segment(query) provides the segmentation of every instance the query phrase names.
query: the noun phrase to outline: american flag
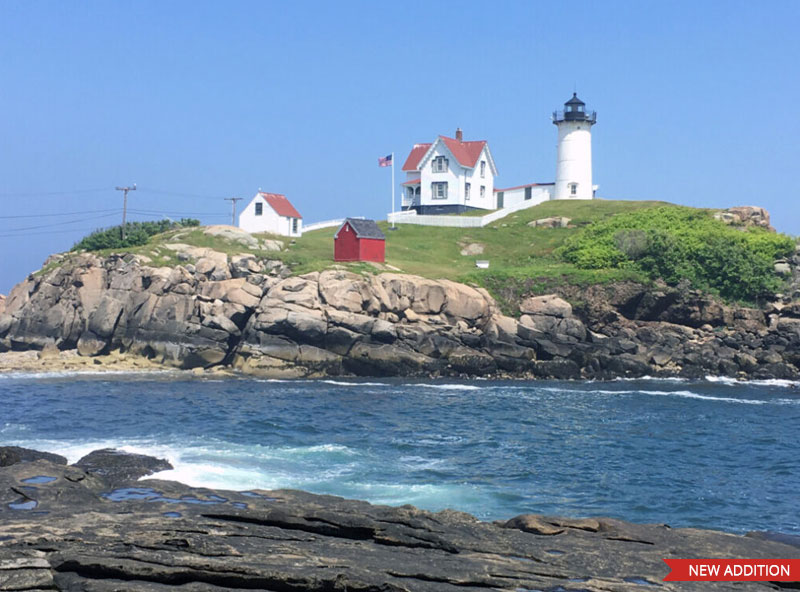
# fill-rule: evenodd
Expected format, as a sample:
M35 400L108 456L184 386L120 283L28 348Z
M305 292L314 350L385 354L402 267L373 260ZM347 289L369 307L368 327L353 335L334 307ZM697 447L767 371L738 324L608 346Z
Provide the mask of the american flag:
M379 157L378 162L379 163L379 167L385 167L392 166L392 156L391 154L384 157Z

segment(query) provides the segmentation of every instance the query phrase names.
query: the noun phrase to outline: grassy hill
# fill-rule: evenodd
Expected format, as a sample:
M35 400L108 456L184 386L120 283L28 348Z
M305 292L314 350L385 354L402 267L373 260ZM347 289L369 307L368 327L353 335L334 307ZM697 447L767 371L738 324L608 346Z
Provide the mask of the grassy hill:
M692 285L733 299L753 301L781 286L772 269L773 258L787 256L795 248L793 239L758 229L741 230L712 219L713 210L678 207L663 202L594 200L590 201L550 201L510 215L483 228L448 228L400 224L392 231L385 222L378 223L387 235L386 265L333 262L333 227L310 232L296 239L259 234L250 246L205 233L203 228L177 228L152 237L147 244L125 250L148 257L153 265L179 265L175 249L166 246L175 243L209 248L229 254L248 253L285 261L298 274L339 266L360 273L375 273L386 270L477 284L497 295L513 292L547 292L559 284L584 285L630 280L646 283L660 277L671 283L687 278ZM556 216L571 218L569 228L529 227L529 221ZM264 250L264 240L281 240L286 247L281 251ZM476 269L475 260L489 260L490 269Z
M636 276L628 271L618 270L582 270L554 255L554 250L585 226L616 214L665 204L661 202L635 201L596 201L576 202L551 201L510 215L483 228L462 228L430 227L406 224L399 224L392 232L386 222L378 223L387 235L386 263L405 272L427 277L480 282L480 278L489 275L510 275L524 277L541 276L551 278L565 276L572 281L593 282ZM333 244L332 237L335 230L331 228L305 233L283 256L286 261L292 263L300 272L324 269L332 264ZM553 216L564 216L572 219L573 228L534 228L527 225L530 221ZM483 246L483 254L461 256L461 251L471 243ZM490 270L476 270L475 260L490 260ZM346 264L358 269L363 268L364 264Z

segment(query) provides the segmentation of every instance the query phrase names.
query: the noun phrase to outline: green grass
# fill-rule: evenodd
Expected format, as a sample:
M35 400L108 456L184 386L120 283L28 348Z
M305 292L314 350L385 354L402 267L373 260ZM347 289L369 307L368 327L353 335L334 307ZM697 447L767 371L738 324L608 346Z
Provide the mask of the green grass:
M554 257L553 251L584 225L619 213L660 205L664 202L635 202L594 200L579 202L548 202L510 215L483 228L455 228L397 224L396 230L389 230L387 222L378 223L387 235L386 263L407 273L438 279L466 280L478 283L486 276L544 277L550 280L563 277L565 281L585 283L612 281L621 277L632 277L638 274L616 270L581 270ZM323 270L333 265L333 238L336 228L328 228L306 233L278 256L300 273ZM552 216L564 216L572 218L575 228L534 228L527 225L529 221ZM483 254L466 256L460 254L461 249L472 242L484 245ZM476 270L475 260L490 260L490 270ZM343 264L356 269L356 264Z
M379 222L387 237L385 265L333 262L333 236L337 229L333 227L310 232L296 239L259 234L258 239L276 239L284 242L285 250L278 252L266 251L204 234L202 228L177 229L153 237L149 244L125 251L150 257L153 265L176 265L177 253L166 248L165 243L183 243L198 247L205 247L229 254L250 253L266 259L281 259L297 274L339 267L364 275L393 270L435 279L448 279L479 285L488 288L507 313L514 313L514 301L524 293L547 293L560 285L583 286L626 280L649 283L649 276L637 268L583 269L565 260L557 251L569 238L577 235L588 225L608 219L616 215L669 205L665 202L593 200L589 201L551 201L514 213L483 228L452 228L398 224L394 231L384 222ZM554 228L528 227L530 221L556 216L571 218L570 228ZM464 256L459 252L470 243L482 244L484 253ZM489 269L476 269L475 260L489 260Z

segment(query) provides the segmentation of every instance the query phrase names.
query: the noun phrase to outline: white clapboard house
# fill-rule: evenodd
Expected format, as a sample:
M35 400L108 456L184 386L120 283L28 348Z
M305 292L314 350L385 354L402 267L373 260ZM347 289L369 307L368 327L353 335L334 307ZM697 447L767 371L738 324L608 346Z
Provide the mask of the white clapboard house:
M408 179L403 183L402 210L415 210L419 214L453 214L475 209L491 210L497 208L494 187L494 178L498 174L487 141L464 141L462 131L458 128L455 138L439 136L434 142L414 145L402 168Z
M239 217L239 228L250 233L266 232L290 237L301 236L302 232L302 216L284 195L264 192L259 192L244 209Z

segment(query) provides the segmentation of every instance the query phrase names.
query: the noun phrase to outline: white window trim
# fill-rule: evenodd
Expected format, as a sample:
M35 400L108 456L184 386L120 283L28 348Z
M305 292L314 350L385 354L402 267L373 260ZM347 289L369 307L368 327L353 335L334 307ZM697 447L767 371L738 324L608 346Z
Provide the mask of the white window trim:
M480 168L480 174L481 178L485 178L486 161L481 161Z
M448 197L448 182L432 182L431 185L432 195L431 199L438 200L446 200ZM438 192L439 187L443 189L443 195L441 196L438 195L439 191Z
M465 182L465 200L470 200L470 197L471 183L467 182L466 184Z
M432 173L443 173L448 171L449 167L449 159L442 155L433 158L431 161Z

